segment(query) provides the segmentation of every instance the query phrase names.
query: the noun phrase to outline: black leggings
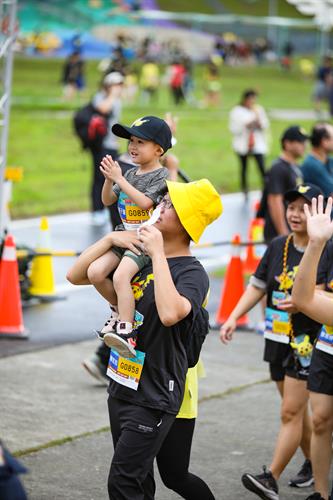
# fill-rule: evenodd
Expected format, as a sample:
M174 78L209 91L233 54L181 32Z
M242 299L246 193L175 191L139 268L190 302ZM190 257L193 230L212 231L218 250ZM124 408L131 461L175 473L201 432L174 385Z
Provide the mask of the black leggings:
M248 154L246 155L238 155L240 160L241 172L241 188L244 193L248 193L247 172L247 168L248 160L249 156L253 156L255 159L262 178L262 184L264 185L265 172L264 157L262 154Z
M195 424L195 419L188 419L176 418L164 441L160 450L157 455L156 459L160 475L163 482L166 487L176 492L183 498L187 500L214 500L214 496L205 482L200 478L189 472L190 457L192 440Z

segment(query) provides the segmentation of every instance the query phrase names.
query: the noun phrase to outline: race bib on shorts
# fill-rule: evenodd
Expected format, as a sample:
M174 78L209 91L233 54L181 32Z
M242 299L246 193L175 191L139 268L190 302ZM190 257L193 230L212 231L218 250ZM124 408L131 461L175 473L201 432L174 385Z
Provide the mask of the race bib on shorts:
M140 228L141 224L149 219L151 211L147 210L141 208L132 201L125 193L121 191L118 198L118 208L119 214L125 229L126 230L134 231Z
M316 348L329 354L333 355L333 327L331 326L323 325L323 326L321 330L316 344Z
M289 338L290 326L288 313L284 311L281 311L267 307L265 310L265 329L264 336L265 338L279 343L288 344L290 339Z
M136 350L136 356L130 359L121 357L115 350L111 349L108 366L107 372L107 376L118 383L131 389L137 390L140 380L144 363L145 355L143 352Z

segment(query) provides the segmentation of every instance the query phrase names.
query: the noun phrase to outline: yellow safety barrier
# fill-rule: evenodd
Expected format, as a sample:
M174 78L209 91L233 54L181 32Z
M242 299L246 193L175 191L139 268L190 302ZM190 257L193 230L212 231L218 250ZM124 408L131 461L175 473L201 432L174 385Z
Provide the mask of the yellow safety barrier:
M21 167L11 167L7 166L5 169L5 180L14 182L18 182L22 180L23 178L23 168Z
M48 255L40 255L33 259L30 276L31 284L29 289L29 293L34 296L41 297L49 297L55 295L55 283L54 279L52 257ZM48 221L46 217L42 217L40 225L40 234L39 243L37 249L40 253L49 253L51 248Z

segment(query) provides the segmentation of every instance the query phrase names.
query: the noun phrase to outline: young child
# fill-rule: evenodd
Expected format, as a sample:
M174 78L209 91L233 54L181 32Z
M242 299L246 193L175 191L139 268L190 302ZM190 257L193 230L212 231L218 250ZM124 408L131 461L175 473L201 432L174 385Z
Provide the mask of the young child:
M171 146L171 130L165 121L155 116L146 116L137 120L129 127L116 123L112 128L112 132L116 135L129 140L128 151L132 161L136 166L128 170L123 176L119 164L108 155L103 158L100 169L105 178L102 194L102 201L107 206L117 202L122 225L115 230L124 230L137 231L143 223L150 219L151 210L157 203L166 188L165 180L168 176L168 170L161 165L160 158ZM135 357L136 333L134 319L135 302L131 284L132 277L149 262L149 257L143 253L137 255L129 250L114 247L89 266L87 273L89 280L103 297L110 302L111 316L99 333L99 335L109 347L116 349L122 357ZM108 277L113 272L112 283Z

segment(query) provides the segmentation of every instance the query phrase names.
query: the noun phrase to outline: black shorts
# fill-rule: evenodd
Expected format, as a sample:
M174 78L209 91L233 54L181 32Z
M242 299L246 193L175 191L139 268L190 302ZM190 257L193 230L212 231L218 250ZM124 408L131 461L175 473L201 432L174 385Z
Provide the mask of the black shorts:
M309 371L310 367L306 368L298 367L297 369L294 365L294 367L287 367L286 370L286 375L292 378L300 380L307 381L309 376Z
M308 382L308 390L314 392L328 395L333 396L333 357L332 355L315 348L313 351Z
M285 377L286 372L286 368L281 365L283 364L275 363L271 363L270 361L269 365L271 380L277 382L283 381Z

